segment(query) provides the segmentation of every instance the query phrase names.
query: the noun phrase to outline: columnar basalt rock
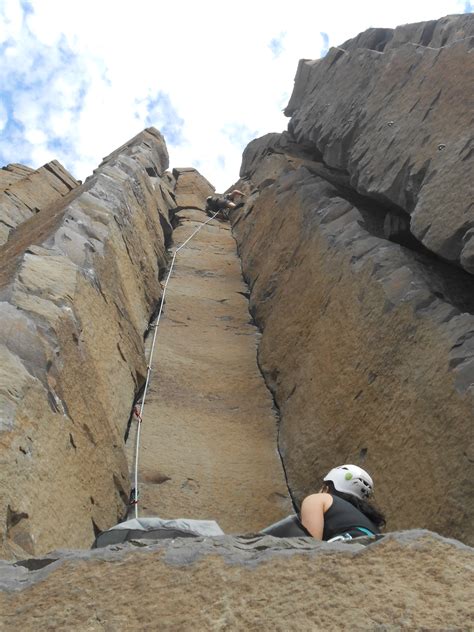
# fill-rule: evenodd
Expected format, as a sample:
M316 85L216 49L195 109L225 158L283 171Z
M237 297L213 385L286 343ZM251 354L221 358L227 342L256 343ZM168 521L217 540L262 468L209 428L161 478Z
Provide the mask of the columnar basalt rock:
M421 201L430 198L432 231L424 232L429 248L451 260L446 251L432 244L435 232L442 244L453 244L462 237L457 218L465 215L468 192L465 127L454 123L455 113L444 116L442 110L452 103L461 121L470 114L459 73L468 68L467 37L473 17L447 18L434 25L362 35L315 63L303 61L289 108L293 116L287 133L268 135L251 143L245 151L238 188L246 188L247 205L232 214L233 227L251 291L251 309L263 332L258 359L281 412L280 447L293 495L297 503L318 484L319 478L337 462L356 462L376 473L377 495L388 514L390 529L422 526L474 543L472 486L474 454L472 448L474 364L472 340L474 328L473 277L429 252L420 242L414 225ZM426 147L434 145L434 156L443 153L435 144L449 132L455 134L458 151L445 155L444 169L429 167L416 184L406 174L421 159ZM380 141L382 119L396 120L390 109L396 99L405 131L393 137L389 150ZM417 95L399 82L421 80L421 73L436 72L444 76L428 81ZM443 41L443 50L425 46L428 29L434 42ZM386 52L374 52L375 42L383 38ZM418 99L407 122L407 102ZM451 63L458 69L455 81L447 68ZM427 112L421 102L432 104L423 124L420 120ZM443 95L439 97L439 81L443 81ZM415 33L415 44L405 43Z
M204 210L206 205L206 197L212 194L216 190L199 172L192 168L174 168L172 172L174 180L174 188L176 195L176 200L177 210L187 208L195 208Z
M163 137L151 127L105 159L92 177L65 199L49 206L20 225L0 251L2 266L0 282L0 355L0 426L1 492L0 519L3 556L39 553L57 546L90 546L95 530L109 527L123 515L129 492L129 479L123 441L133 398L143 382L146 371L143 336L161 293L159 276L167 261L164 230L171 232L169 211L175 206L168 177L161 177L169 163Z
M0 170L0 245L6 242L11 232L21 223L67 195L80 184L58 161L52 161L36 170L17 164L8 165Z
M165 302L153 356L150 360L151 376L141 424L141 434L137 483L139 488L138 515L174 519L178 517L216 520L226 533L246 533L256 531L288 515L292 510L281 462L276 449L277 423L271 395L265 385L256 361L256 348L260 336L248 313L247 287L243 281L235 244L228 222L212 219L204 212L207 197L212 191L211 185L195 169L173 169L177 210L173 218L173 239L176 255L174 267L167 288ZM137 424L133 425L128 443L130 462L134 464Z
M300 62L293 94L285 113L292 116L289 127L296 141L312 146L315 154L322 157L325 164L348 175L353 188L365 195L410 215L412 234L429 249L447 260L458 263L474 273L473 252L472 186L470 182L473 170L472 129L474 62L471 51L474 33L474 15L467 14L462 16L449 16L440 20L388 29L372 29L341 45L331 49L323 60Z
M177 168L170 174L164 138L150 127L109 155L82 186L72 181L37 209L22 188L27 211L9 215L0 261L0 556L25 558L16 563L0 562L0 625L7 629L276 629L468 629L472 549L448 535L473 544L474 280L472 276L472 213L466 203L466 177L470 156L465 129L472 16L451 16L442 20L390 29L372 29L334 49L323 60L301 62L287 113L292 115L289 131L255 140L245 149L238 188L246 193L246 203L230 214L250 295L251 321L245 311L248 294L237 269L228 223L209 222L175 272L180 284L163 297L162 280L174 236L179 243L208 219L202 210L213 187L195 169ZM227 532L254 530L290 511L274 435L296 506L329 468L340 462L356 462L375 474L377 499L388 514L388 530L412 529L365 542L329 543L307 538L276 539L258 534L136 542L93 551L53 551L59 547L89 548L96 531L108 528L126 515L137 418L131 413L151 366L156 376L142 421L143 455L139 476L141 516L218 518ZM40 172L12 164L0 173L0 193L20 186ZM163 304L165 344L148 368L151 320ZM279 421L254 366L255 322L262 328L257 361L279 409Z

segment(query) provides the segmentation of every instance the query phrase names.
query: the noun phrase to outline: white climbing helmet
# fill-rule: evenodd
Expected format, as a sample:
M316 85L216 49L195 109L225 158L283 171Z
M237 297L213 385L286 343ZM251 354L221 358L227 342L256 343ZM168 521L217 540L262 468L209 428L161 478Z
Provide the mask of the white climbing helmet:
M369 474L361 468L355 465L350 464L346 464L334 468L330 470L323 480L332 482L336 490L345 493L358 497L360 499L368 498L373 493L373 481Z

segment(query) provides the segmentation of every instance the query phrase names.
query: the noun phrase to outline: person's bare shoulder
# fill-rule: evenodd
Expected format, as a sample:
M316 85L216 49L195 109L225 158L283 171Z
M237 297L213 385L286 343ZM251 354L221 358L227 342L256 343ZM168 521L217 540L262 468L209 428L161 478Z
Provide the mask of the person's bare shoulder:
M318 492L320 493L315 493L308 496L304 499L302 505L302 509L309 510L318 507L322 507L323 511L327 511L333 502L333 498L330 494L323 492Z

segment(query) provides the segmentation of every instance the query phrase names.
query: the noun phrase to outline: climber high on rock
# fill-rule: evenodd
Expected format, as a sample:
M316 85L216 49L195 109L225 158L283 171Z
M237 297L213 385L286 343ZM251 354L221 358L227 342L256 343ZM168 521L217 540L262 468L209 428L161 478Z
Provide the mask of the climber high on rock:
M368 473L356 465L347 464L331 469L324 478L322 486L319 492L309 495L303 500L300 516L293 515L264 529L262 533L279 537L312 536L317 539L327 541L348 540L359 537L377 535L385 524L384 514L372 503L368 500L373 492L373 481Z
M236 189L226 194L216 194L212 196L208 196L206 200L206 211L210 216L214 213L219 212L216 217L227 220L228 218L228 211L237 207L236 199L244 197L244 194L240 191Z

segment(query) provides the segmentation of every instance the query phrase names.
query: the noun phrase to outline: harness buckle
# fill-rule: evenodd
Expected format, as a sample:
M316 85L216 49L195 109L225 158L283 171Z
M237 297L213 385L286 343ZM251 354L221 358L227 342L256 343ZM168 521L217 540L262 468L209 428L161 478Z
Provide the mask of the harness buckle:
M353 539L351 535L348 533L343 533L345 534L338 535L328 540L328 542L349 541Z

